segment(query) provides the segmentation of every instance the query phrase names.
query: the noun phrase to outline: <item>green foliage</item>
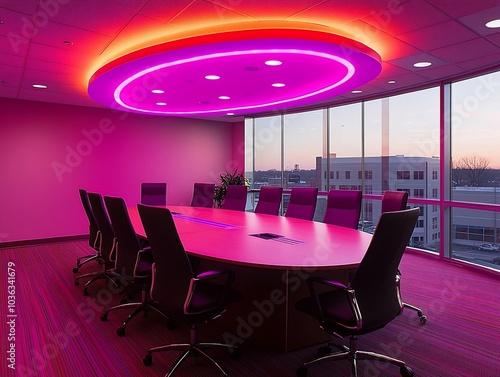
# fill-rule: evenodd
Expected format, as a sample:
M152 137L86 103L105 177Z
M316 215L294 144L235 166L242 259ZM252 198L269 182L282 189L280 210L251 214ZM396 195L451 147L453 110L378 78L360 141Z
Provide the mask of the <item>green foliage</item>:
M218 208L221 208L226 195L227 186L232 185L244 185L248 186L249 184L248 179L244 177L243 173L239 173L236 168L232 173L228 171L220 175L220 184L215 187L214 198Z

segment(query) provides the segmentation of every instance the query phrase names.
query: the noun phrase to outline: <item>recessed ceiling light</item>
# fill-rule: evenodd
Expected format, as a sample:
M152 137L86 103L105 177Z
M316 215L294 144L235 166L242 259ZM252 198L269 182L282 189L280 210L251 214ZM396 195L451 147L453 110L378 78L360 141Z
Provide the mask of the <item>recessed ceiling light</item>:
M156 105L161 106L165 106L168 104L164 102L157 102Z
M33 84L32 86L35 88L46 89L47 87L46 85L40 84Z
M394 84L397 82L394 80L390 80L389 79L388 84Z
M282 62L278 60L269 60L265 62L266 65L271 66L278 66L282 64Z
M157 94L163 94L164 92L164 90L159 89L158 89L151 90L152 93Z
M486 23L485 26L489 28L500 28L500 19L494 19L496 20L492 20Z
M0 24L4 24L4 21L2 20L0 20Z
M353 94L363 93L362 92L362 90L354 90L350 92Z
M220 76L214 75L209 75L205 76L205 79L210 80L219 80L220 78Z
M229 112L228 111L227 115L231 116L235 114L231 112Z
M283 83L273 83L272 86L275 87L283 87L286 85Z
M433 64L431 62L423 61L422 62L418 62L413 64L414 67L420 68L427 67Z
M218 98L222 100L227 100L231 98L228 96L219 96Z

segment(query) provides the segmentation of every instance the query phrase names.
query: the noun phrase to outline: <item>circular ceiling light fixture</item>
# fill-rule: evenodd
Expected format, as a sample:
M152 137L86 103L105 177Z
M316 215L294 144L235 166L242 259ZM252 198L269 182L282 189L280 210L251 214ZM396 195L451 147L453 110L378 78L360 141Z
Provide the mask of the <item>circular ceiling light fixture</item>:
M250 29L244 29L198 35L154 45L125 55L105 65L95 72L90 79L88 89L89 95L99 103L115 109L146 114L184 116L218 116L228 114L243 115L297 108L327 100L361 86L375 78L381 72L381 58L375 51L357 41L322 30L310 30L290 28L270 28ZM153 93L161 90L166 93L162 98L169 106L158 109L157 98ZM286 90L272 90L272 85L278 82L286 86ZM223 101L216 101L222 94L229 98Z

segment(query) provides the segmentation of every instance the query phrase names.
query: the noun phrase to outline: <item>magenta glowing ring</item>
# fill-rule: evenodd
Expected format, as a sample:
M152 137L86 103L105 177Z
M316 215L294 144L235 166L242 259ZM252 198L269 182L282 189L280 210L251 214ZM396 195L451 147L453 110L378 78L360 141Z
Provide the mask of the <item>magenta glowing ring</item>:
M359 43L333 34L300 30L284 31L258 29L196 37L150 47L122 57L104 66L93 75L89 83L89 95L98 102L106 106L143 114L183 116L217 116L232 113L240 115L297 108L329 99L358 87L370 81L380 73L381 68L380 57L374 51ZM264 63L269 60L279 60L282 64L270 67Z

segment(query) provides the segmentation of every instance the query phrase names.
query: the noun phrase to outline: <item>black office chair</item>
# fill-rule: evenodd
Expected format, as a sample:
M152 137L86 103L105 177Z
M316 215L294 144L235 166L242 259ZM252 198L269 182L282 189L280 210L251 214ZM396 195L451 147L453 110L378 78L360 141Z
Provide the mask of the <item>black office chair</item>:
M112 283L117 289L119 285L116 280L116 276L109 273L109 270L114 267L114 255L116 247L116 238L107 213L104 204L102 196L97 193L88 193L89 202L97 224L101 237L100 248L100 252L103 263L103 268L101 272L90 279L84 286L83 293L86 296L90 295L88 289L91 284L100 279L105 279ZM82 275L75 279L75 285L79 285L79 280L86 275Z
M166 206L167 187L167 183L141 183L141 204L149 205Z
M108 273L117 277L126 288L137 285L141 287L141 302L126 303L129 297L125 296L121 304L107 309L101 316L101 321L107 321L109 312L120 309L136 307L134 311L129 315L122 325L116 332L118 336L124 336L127 323L142 311L145 315L150 310L157 312L167 320L167 326L171 328L173 325L169 322L169 318L163 313L152 303L147 300L148 294L147 290L151 283L151 279L153 259L151 251L145 240L141 240L137 234L130 220L125 201L121 198L104 196L104 200L114 233L116 237L116 257L114 269L108 271ZM130 288L127 292L133 292Z
M94 251L94 253L77 258L76 265L73 269L73 273L77 273L80 267L90 262L95 261L100 264L102 263L102 260L100 252L100 233L98 229L97 223L89 203L88 195L87 191L83 189L79 189L79 193L82 204L89 223L89 245ZM91 276L99 273L98 272L93 274L85 274L85 276Z
M193 195L192 199L191 206L196 207L200 207L213 208L213 201L215 189L215 184L207 183L194 183L193 191Z
M309 366L320 361L346 359L351 362L352 376L357 376L357 360L371 359L388 362L400 367L401 376L410 377L415 373L402 361L385 355L357 350L357 337L384 327L400 314L403 309L399 286L400 276L397 272L400 261L411 236L419 215L418 208L408 210L392 212L382 214L365 255L347 286L341 283L319 277L311 277L307 280L311 297L299 300L296 305L297 309L312 316L318 320L321 328L328 333L340 337L350 336L350 347L342 346L344 351L328 354L321 348L320 357L312 361L306 362L297 370L297 377L306 377ZM330 351L331 344L326 350ZM317 290L318 285L322 288Z
M194 275L190 262L178 234L171 214L169 209L137 205L143 226L150 244L154 259L153 270L153 281L150 295L173 321L186 323L191 326L191 336L190 343L180 344L171 344L149 349L143 361L146 366L152 365L152 353L162 351L179 350L184 351L175 363L167 375L170 376L189 355L193 352L213 363L226 377L227 375L218 363L207 354L203 349L217 347L222 347L230 349L232 357L239 357L239 349L233 345L212 342L206 343L199 343L197 339L197 324L218 317L225 311L225 307L236 300L240 299L240 295L230 288L235 276L231 270L213 270Z
M408 192L404 191L392 191L388 190L383 193L381 205L382 209L381 211L382 213L402 210L406 209L407 205L408 197ZM403 303L404 307L416 311L419 318L420 324L425 324L427 321L427 317L423 313L422 309L413 305L407 303ZM401 273L398 269L398 274L402 275Z

